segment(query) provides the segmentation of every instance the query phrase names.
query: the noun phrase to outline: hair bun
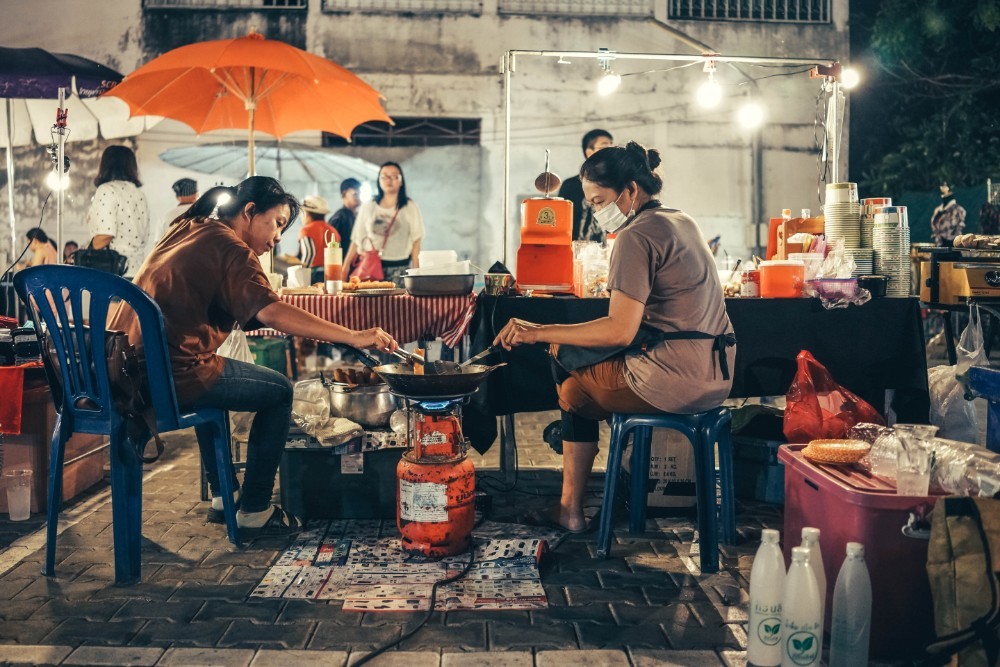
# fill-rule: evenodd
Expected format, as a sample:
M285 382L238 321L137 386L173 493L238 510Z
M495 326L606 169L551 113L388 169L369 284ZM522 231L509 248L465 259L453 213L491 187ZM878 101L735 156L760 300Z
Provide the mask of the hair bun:
M659 151L655 149L649 149L646 153L647 162L651 171L656 169L662 162L662 160Z

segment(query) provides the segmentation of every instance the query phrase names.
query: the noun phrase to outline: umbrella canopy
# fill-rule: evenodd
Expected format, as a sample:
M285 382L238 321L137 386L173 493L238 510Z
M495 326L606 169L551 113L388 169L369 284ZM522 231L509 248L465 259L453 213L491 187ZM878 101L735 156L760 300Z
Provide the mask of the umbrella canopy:
M283 142L259 142L255 145L257 174L275 177L281 182L326 183L337 183L349 177L365 180L376 180L379 166L360 158L339 154L327 149ZM172 148L159 154L161 160L174 166L233 179L244 179L249 173L249 147L247 142L205 144Z
M255 174L253 143L255 131L261 131L279 138L296 131L321 130L347 137L358 124L374 120L391 121L382 108L380 94L353 73L334 63L276 40L268 40L254 32L245 37L196 43L174 49L156 58L134 72L106 94L126 100L134 115L155 115L171 118L186 124L198 133L219 129L248 127L250 175Z
M7 174L11 245L10 251L14 255L17 246L14 201L14 170L12 146L20 143L15 140L17 111L15 100L52 100L75 91L79 97L95 97L123 79L121 75L108 67L76 55L49 52L39 48L14 48L0 47L0 97L4 100ZM60 189L56 199L57 243L62 249L62 208L63 194ZM50 127L55 117L54 106L49 108L48 123ZM62 155L62 143L67 137L60 134L59 154ZM74 117L70 117L68 125L72 130ZM19 141L26 143L22 134ZM16 126L28 127L22 122ZM49 143L40 137L40 143Z
M116 98L94 98L82 99L75 94L65 98L64 108L68 110L69 125L71 130L65 139L67 143L99 139L114 139L135 136L154 126L161 119L154 117L130 117L130 110L127 104ZM3 99L0 108L6 109L8 104L12 107L12 124L8 127L7 113L0 119L0 147L12 146L25 146L34 143L45 145L52 143L51 130L58 106L57 99Z

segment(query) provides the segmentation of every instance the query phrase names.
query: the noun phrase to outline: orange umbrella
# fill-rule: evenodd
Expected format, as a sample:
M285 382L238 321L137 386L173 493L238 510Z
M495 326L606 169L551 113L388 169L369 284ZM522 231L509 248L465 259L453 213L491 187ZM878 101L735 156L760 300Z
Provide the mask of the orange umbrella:
M380 93L348 70L332 62L279 41L266 39L255 31L245 37L196 43L173 49L134 71L105 95L120 97L129 104L132 115L153 115L171 118L186 124L198 133L247 126L249 133L249 173L254 174L254 133L258 130L279 138L300 130L322 130L348 138L356 125L373 120L392 121L382 108Z

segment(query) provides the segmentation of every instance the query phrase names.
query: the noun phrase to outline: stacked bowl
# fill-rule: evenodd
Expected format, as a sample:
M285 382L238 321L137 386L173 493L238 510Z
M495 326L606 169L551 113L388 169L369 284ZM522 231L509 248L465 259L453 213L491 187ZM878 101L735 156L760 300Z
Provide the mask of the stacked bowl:
M876 274L887 276L889 280L885 296L907 297L910 293L911 271L910 248L910 231L908 222L906 206L886 206L874 214L873 241Z
M866 198L861 201L861 210L860 221L862 248L873 248L873 238L872 238L875 213L880 212L883 207L892 205L892 199L887 197L880 198Z
M856 266L853 276L855 277L872 274L874 269L874 250L870 247L864 247L855 249L845 248L845 254L853 259Z
M828 246L832 247L839 240L843 240L846 249L858 249L862 247L860 220L861 208L859 201L856 183L831 183L826 185L826 196L824 210L824 218L825 234Z

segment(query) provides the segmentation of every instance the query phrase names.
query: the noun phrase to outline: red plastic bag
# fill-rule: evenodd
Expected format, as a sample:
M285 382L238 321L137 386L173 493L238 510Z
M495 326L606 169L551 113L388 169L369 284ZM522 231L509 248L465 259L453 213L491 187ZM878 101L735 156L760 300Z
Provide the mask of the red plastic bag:
M810 352L803 350L797 356L798 370L786 396L786 407L784 415L783 431L789 443L806 443L816 439L838 439L845 438L849 429L859 423L870 423L884 425L884 419L871 405L835 382L828 370L813 357Z

